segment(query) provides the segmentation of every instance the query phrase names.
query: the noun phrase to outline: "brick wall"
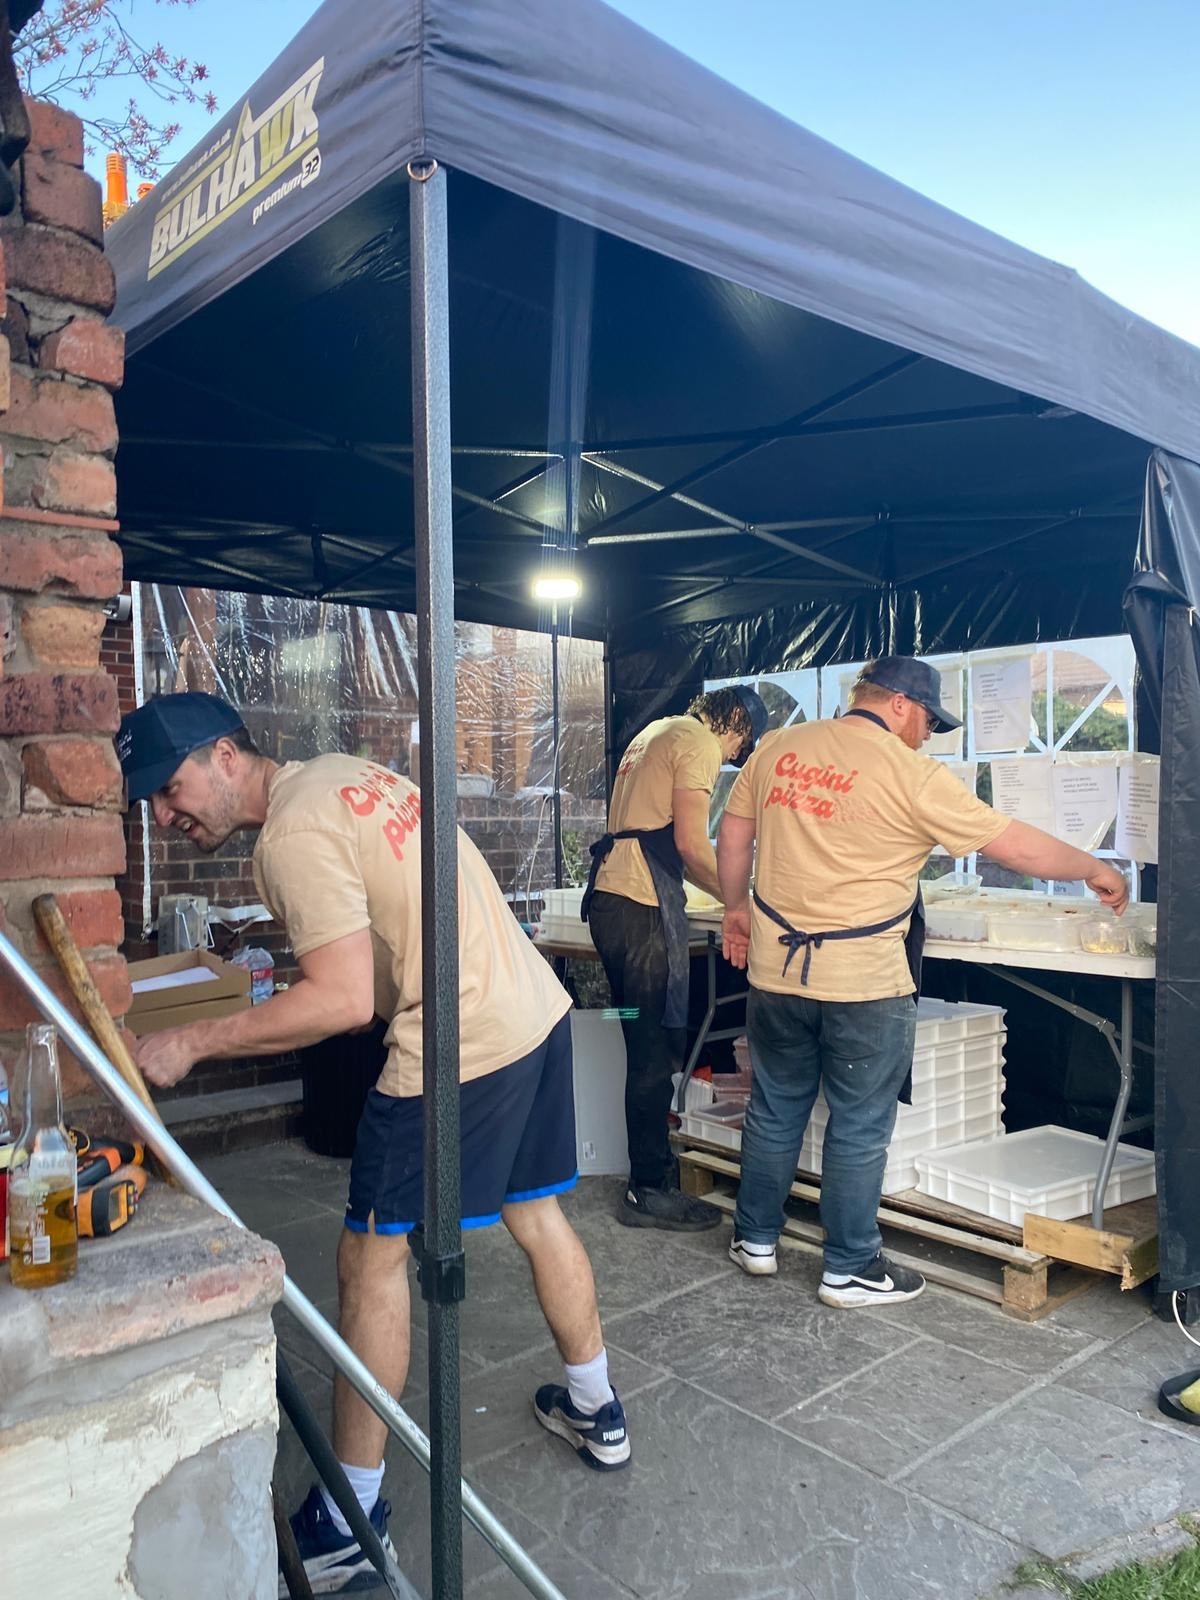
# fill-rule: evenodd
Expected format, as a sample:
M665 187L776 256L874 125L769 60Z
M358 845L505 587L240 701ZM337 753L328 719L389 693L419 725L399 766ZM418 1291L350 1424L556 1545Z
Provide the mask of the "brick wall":
M36 931L31 902L40 892L55 892L112 1014L121 1015L129 1001L116 877L125 870L125 842L120 815L121 779L111 740L119 719L117 687L100 663L105 601L121 588L121 557L110 536L116 527L114 456L117 440L112 394L123 372L123 335L104 321L114 302L113 273L103 255L100 187L83 172L82 124L56 108L27 101L32 137L21 163L19 209L0 224L4 282L0 287L0 446L3 452L3 500L0 525L0 924L56 990L66 992L55 963ZM10 1058L33 1011L13 981L0 975L0 1056ZM81 1070L66 1062L63 1083L69 1093L86 1085Z

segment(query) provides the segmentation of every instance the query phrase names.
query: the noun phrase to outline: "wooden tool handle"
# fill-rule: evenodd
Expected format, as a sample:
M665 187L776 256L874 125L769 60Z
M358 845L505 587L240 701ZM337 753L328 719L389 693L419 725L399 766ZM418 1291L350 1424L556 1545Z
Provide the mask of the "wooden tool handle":
M101 1048L125 1081L160 1124L162 1120L139 1068L99 993L54 895L44 893L33 900L33 910L40 928L59 964L82 1011L84 1019ZM160 1161L159 1166L168 1181L174 1181Z

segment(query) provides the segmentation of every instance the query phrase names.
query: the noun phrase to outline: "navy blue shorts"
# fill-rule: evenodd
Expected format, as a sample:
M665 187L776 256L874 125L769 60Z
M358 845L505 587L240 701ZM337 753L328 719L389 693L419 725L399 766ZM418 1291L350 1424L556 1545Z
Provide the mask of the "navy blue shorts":
M570 1014L561 1018L542 1045L509 1066L460 1086L462 1227L481 1227L499 1221L502 1204L538 1199L574 1188L577 1178ZM368 1232L372 1212L376 1234L408 1233L422 1221L424 1198L424 1097L393 1097L372 1089L369 1094L359 1127L352 1163L345 1226L357 1232Z

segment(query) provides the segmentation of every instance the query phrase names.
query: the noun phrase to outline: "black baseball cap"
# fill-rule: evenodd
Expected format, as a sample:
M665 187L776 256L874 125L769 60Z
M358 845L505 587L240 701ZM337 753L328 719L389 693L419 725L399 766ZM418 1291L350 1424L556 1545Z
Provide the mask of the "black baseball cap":
M756 745L767 729L769 721L769 714L766 704L756 691L744 685L735 685L732 690L740 702L749 722L751 735L749 743L730 764L739 768L743 766Z
M924 707L930 715L932 733L946 733L962 727L962 720L941 705L941 682L938 670L926 662L914 657L891 655L867 662L859 672L856 683L869 683L892 692L902 694Z
M116 740L116 749L127 784L129 805L149 797L166 784L191 752L245 728L239 713L225 701L203 691L156 696L122 718Z

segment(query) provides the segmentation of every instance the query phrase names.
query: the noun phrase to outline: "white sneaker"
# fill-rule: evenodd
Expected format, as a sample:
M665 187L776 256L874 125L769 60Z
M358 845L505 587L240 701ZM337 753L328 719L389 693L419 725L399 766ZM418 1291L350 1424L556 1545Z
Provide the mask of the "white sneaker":
M731 1241L728 1252L730 1259L749 1275L760 1276L775 1275L778 1270L775 1245L771 1244L763 1244L742 1240L735 1237Z

